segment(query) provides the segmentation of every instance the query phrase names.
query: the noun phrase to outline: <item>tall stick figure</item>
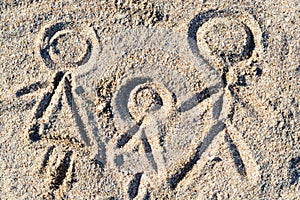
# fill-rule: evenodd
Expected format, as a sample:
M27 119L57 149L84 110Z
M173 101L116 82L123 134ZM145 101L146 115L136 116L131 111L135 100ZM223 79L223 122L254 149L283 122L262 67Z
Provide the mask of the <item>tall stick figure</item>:
M245 76L237 74L234 68L238 66L244 69L252 63L256 61L257 56L262 49L261 32L259 26L252 17L246 14L234 12L229 10L212 10L198 15L191 21L188 33L188 37L191 49L196 57L203 57L208 58L212 54L219 53L210 60L220 60L223 68L219 70L223 91L219 101L223 104L214 104L215 107L222 106L222 112L214 116L217 120L216 124L212 126L207 136L199 145L196 152L189 162L177 173L171 176L168 181L171 188L176 189L179 184L193 168L194 164L204 165L207 153L213 150L210 144L216 139L223 138L227 144L232 156L237 171L240 175L242 179L250 179L254 183L258 181L259 177L258 167L252 157L249 148L237 129L233 123L233 117L237 104L241 103L249 109L253 110L238 97L238 87L245 85ZM212 50L208 56L207 49ZM216 34L220 34L221 38L217 37ZM202 40L206 37L206 42ZM225 30L230 28L233 30Z

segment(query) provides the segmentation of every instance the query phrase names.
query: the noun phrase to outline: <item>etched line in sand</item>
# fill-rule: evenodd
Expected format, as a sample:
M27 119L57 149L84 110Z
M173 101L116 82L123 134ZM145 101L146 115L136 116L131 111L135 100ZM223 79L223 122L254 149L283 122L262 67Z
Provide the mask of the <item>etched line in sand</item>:
M152 150L151 144L149 142L144 131L144 129L141 136L142 136L142 141L144 148L147 159L149 160L152 165L154 170L157 171L158 169L157 164L153 155Z
M59 114L62 110L62 100L63 96L62 93L59 93L59 96L57 101L56 102L55 106L51 107L50 105L49 108L50 112L52 112L48 115L44 115L44 121L43 126L39 129L44 129L40 131L41 135L40 137L46 136L48 135L48 131L52 128L55 122L57 121ZM47 116L47 120L45 120L46 118ZM50 110L50 108L51 108L53 109ZM35 133L38 134L40 133ZM54 102L54 99L53 100Z
M56 190L60 188L60 187L63 183L67 176L67 172L71 169L71 171L73 167L69 167L71 166L71 157L73 153L73 151L68 151L67 153L66 151L65 157L61 161L59 165L55 171L51 172L51 177L52 175L53 179L50 184L50 190Z
M57 194L58 196L66 194L73 186L74 183L77 182L76 178L75 165L74 161L75 159L74 150L65 150L58 146L52 146L48 148L48 149L45 155L39 172L45 176L45 186L47 189L42 197L47 198L55 198Z
M210 145L212 142L215 136L219 134L225 127L225 125L223 122L219 122L211 128L209 133L199 145L197 146L195 154L190 158L190 159L183 167L179 169L177 173L175 174L170 178L168 180L169 185L172 190L176 189L177 186L193 168L196 163L200 160L202 155Z
M186 112L190 110L200 104L205 100L209 98L213 95L218 93L220 88L220 87L218 84L217 86L209 87L211 88L206 88L200 92L196 93L193 97L186 101L182 103L178 110L180 112Z
M56 146L53 146L49 147L45 155L44 154L44 159L42 163L42 165L40 169L40 173L44 173L45 171L45 169L49 162L50 157L55 147Z
M133 125L135 126L131 127L128 131L121 135L122 136L118 139L117 143L117 147L120 148L126 145L132 138L132 136L138 132L140 128L140 125Z
M138 194L139 186L140 186L140 182L142 177L142 173L137 173L136 175L135 173L134 179L130 181L128 190L128 194L130 199L134 199Z
M33 120L33 124L30 126L29 131L29 136L30 140L34 142L40 140L40 135L39 133L40 125L38 121L41 117L42 118L44 113L50 104L51 101L54 94L55 94L56 90L64 76L64 73L62 72L57 72L53 80L52 87L50 87L48 92L43 96L43 98L38 105L36 109L34 114L35 116Z
M231 152L232 157L234 160L235 165L239 174L242 176L247 176L247 171L246 173L245 165L237 148L229 134L228 135L227 130L225 136L225 140L228 144L229 148Z
M295 157L297 158L292 158L290 161L290 165L288 175L289 175L290 183L291 185L296 183L299 182L300 174L300 157Z
M85 36L74 29L74 24L70 22L60 22L58 23L49 25L45 27L41 34L40 42L38 46L40 54L44 62L48 68L56 68L61 67L61 65L73 67L81 66L88 62L91 55L92 47L92 43L91 38Z
M39 90L40 89L45 88L47 87L47 83L45 82L38 81L38 82L31 84L28 86L26 86L20 89L16 92L16 97L20 97L27 94L32 93Z
M70 81L72 80L71 77L65 79L65 92L67 99L67 103L73 112L76 123L82 138L86 145L87 144L89 146L91 145L90 140L87 133L85 124L84 123L79 114L79 111L78 106L74 100L73 94L72 91L72 86Z

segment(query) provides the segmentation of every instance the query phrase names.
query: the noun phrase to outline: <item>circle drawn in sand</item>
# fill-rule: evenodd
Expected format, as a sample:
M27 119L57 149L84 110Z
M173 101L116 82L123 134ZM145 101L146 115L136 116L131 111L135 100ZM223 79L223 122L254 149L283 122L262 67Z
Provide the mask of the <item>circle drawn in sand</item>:
M81 42L85 39L83 38L79 35L69 30L65 31L63 31L56 33L50 41L50 51L49 53L51 57L56 63L59 62L70 63L74 62L79 64L80 61L84 59L87 49L91 47L89 41L83 42Z
M128 104L128 108L131 116L132 116L135 121L139 122L152 113L154 113L159 110L164 106L164 108L169 107L172 105L172 98L167 95L166 89L162 86L158 84L150 83L146 83L137 86L131 91Z
M251 61L257 57L259 53L261 53L263 49L262 42L262 33L259 25L253 16L247 13L240 12L236 12L232 10L212 10L199 14L191 21L188 33L189 42L194 54L208 57L213 55L219 58L227 59L231 62ZM220 35L220 37L215 37L216 35ZM204 55L209 54L211 55Z
M45 27L41 32L37 49L43 61L48 68L72 68L80 66L86 64L89 60L92 54L92 51L99 46L95 33L91 28L83 29L76 27L73 23L69 22L61 22L52 24Z
M212 25L208 25L209 31L206 31L203 38L214 55L218 53L218 56L223 56L227 57L232 60L240 60L244 59L248 57L252 54L253 46L253 38L250 33L250 32L246 26L234 20L220 19L211 20ZM203 35L198 32L198 39ZM219 35L219 38L214 36Z

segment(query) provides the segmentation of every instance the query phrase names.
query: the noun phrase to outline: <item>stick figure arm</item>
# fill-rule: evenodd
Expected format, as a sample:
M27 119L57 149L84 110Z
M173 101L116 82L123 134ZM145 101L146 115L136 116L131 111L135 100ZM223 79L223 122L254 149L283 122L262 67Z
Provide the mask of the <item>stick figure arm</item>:
M27 86L25 86L22 88L18 90L17 89L16 96L16 97L20 97L24 95L38 91L40 89L46 88L48 84L47 82L37 81L39 82L36 82Z
M192 97L186 101L182 103L178 110L178 111L182 112L186 112L192 109L207 99L212 97L214 95L220 92L221 89L219 85L218 84L211 87L207 88L197 93Z

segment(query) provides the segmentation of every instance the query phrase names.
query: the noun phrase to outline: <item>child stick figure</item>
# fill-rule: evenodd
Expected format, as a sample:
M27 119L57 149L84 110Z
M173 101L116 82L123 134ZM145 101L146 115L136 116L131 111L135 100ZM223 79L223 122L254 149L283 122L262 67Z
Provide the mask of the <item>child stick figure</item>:
M179 71L185 66L180 63L181 56L175 54L173 58L180 60L178 63L179 69L172 71L167 69L172 64L162 66L158 63L153 64L143 63L138 60L132 61L137 63L134 68L128 70L119 78L118 85L112 99L112 105L115 129L120 133L115 133L115 137L108 143L107 151L111 153L108 163L125 173L133 174L133 179L125 183L124 187L128 187L128 194L130 198L141 198L148 195L156 185L166 178L166 165L174 165L178 158L186 156L180 151L176 152L164 145L172 145L172 139L177 140L170 131L164 130L167 123L174 123L171 119L173 117L184 121L190 115L197 115L200 119L206 112L193 113L200 102L204 101L214 94L218 92L217 89L209 88L199 92L193 91L194 92L187 91L190 84L196 84L190 80L201 73L196 71L184 84L182 80L186 80L186 72ZM146 53L137 51L138 55L142 54L141 58L151 59L152 58L145 49ZM121 58L126 63L130 62L131 52ZM193 137L193 135L178 132L177 134ZM115 61L118 65L118 71L122 71L119 66L122 61ZM174 161L168 158L169 153L174 156ZM112 66L107 66L103 71L112 69ZM164 138L167 134L169 137L164 144ZM173 88L176 93L171 91L169 88ZM192 150L192 146L187 148ZM143 73L150 71L152 73ZM112 74L107 71L106 74ZM135 54L134 50L131 54ZM173 83L169 83L171 79ZM185 117L181 117L182 113ZM193 66L193 69L198 69Z

